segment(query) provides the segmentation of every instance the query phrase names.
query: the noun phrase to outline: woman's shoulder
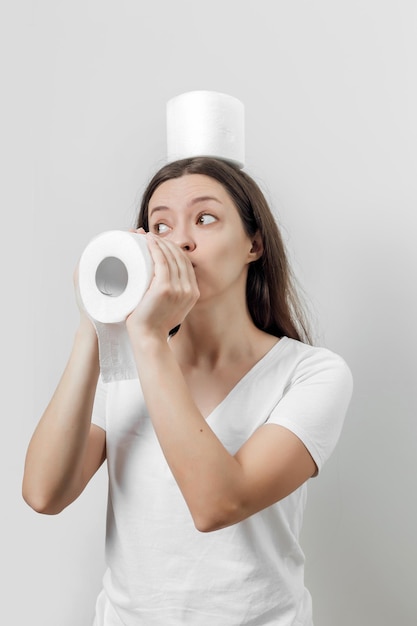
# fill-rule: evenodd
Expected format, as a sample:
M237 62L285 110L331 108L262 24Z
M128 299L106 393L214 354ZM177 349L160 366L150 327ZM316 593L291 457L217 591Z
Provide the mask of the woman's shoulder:
M286 349L295 355L303 357L329 358L333 358L336 360L344 360L340 354L331 348L321 345L306 343L302 341L285 336L280 338L279 342L286 346Z
M282 355L288 365L291 363L291 369L295 369L300 373L312 375L316 373L327 373L328 376L333 375L338 378L344 379L348 385L351 383L352 377L351 369L343 356L328 347L308 344L288 337L282 337L278 343L281 349Z

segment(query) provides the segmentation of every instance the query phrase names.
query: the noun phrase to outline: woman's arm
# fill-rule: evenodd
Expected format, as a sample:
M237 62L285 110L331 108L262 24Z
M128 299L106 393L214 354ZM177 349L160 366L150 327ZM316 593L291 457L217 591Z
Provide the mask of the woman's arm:
M133 346L145 400L163 452L186 501L197 528L202 531L209 531L233 524L288 495L316 472L315 463L302 442L290 431L275 424L260 428L234 457L230 454L209 427L194 402L175 357L166 341L168 330L181 322L198 297L194 274L188 259L170 244L150 238L150 247L155 263L155 277L142 305L128 318L127 325Z
M100 428L91 424L91 414L99 372L97 337L93 326L86 316L82 315L69 360L60 382L33 435L28 448L24 472L22 493L25 500L36 511L47 514L57 514L75 500L105 459L105 432Z
M234 457L230 454L212 431L194 403L179 367L173 354L165 342L148 335L135 344L139 374L147 406L163 452L186 501L198 530L205 532L215 530L236 523L287 496L316 472L315 463L302 442L289 430L274 424L264 426L258 429Z

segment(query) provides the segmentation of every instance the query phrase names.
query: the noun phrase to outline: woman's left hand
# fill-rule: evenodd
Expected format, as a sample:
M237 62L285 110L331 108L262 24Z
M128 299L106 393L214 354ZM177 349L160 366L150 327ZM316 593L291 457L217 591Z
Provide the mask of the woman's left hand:
M140 328L141 333L155 333L166 339L170 330L182 323L185 318L197 301L200 295L193 266L187 255L178 245L147 232L148 247L154 262L154 275L149 288L136 308L127 318L126 322L129 333Z

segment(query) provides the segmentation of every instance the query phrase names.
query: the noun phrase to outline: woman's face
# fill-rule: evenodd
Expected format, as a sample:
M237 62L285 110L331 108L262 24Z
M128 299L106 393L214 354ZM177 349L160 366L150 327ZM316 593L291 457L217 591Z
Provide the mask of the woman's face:
M161 184L155 191L150 200L148 210L149 231L175 243L185 251L194 267L200 291L200 302L208 297L230 290L245 290L248 264L261 256L262 249L257 237L249 238L244 230L238 211L232 199L221 184L208 176L199 174L188 174L178 178L169 180Z

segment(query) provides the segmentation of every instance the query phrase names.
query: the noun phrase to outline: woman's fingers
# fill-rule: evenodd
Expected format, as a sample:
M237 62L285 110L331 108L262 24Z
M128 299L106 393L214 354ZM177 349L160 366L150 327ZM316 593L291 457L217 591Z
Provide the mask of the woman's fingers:
M147 234L149 249L154 262L154 277L147 292L128 323L137 324L149 330L152 328L163 333L168 332L172 328L183 322L199 297L199 292L193 267L185 252L174 243L164 240L152 234Z
M149 238L152 242L155 253L161 264L161 269L166 272L166 278L174 288L189 284L195 288L197 288L194 270L190 261L186 254L175 244L150 235Z
M160 245L160 243L156 237L148 234L148 244L154 263L154 267L155 279L160 282L166 282L167 284L171 284L173 279L178 279L178 271L176 267L175 261L170 253L165 248Z
M129 231L133 233L146 235L146 231L141 227L139 228L130 228Z

